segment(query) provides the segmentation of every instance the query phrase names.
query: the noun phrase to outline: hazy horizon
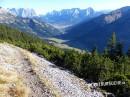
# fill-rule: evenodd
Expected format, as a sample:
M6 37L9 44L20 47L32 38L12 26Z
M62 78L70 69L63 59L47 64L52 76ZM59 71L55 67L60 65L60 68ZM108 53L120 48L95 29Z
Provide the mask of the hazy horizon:
M48 12L50 12L54 10L58 10L57 11L64 9L68 9L75 8L85 9L89 7L91 7L95 10L97 11L104 10L114 10L125 6L129 6L130 4L130 0L113 0L115 1L111 0L86 0L88 1L84 0L74 0L76 1L70 0L46 0L48 1L42 0L33 0L33 3L32 0L27 0L29 1L24 0L20 1L21 0L0 0L0 6L4 8L28 8L32 9L31 8L35 10L37 14L44 14Z

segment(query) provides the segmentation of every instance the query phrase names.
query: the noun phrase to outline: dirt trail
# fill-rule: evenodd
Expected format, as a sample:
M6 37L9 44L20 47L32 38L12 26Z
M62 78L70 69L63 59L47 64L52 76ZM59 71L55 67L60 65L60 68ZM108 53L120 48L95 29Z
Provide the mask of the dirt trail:
M15 46L0 44L0 63L5 66L10 69L11 68L16 70L19 74L19 75L23 80L23 81L27 86L28 87L30 88L31 92L29 96L30 97L53 97L51 93L49 92L50 90L42 83L41 82L39 78L36 74L37 73L33 72L31 65L32 64L29 64L27 60L22 55L19 49L14 47Z
M9 67L9 69L11 68L16 70L21 78L22 78L25 85L30 88L31 92L29 96L30 97L103 97L103 96L100 92L96 91L92 92L90 88L85 81L71 74L67 71L59 69L58 67L51 63L47 61L43 58L39 57L35 54L33 54L27 51L9 44L3 43L5 44L0 44L0 61L1 65L6 66L7 70Z

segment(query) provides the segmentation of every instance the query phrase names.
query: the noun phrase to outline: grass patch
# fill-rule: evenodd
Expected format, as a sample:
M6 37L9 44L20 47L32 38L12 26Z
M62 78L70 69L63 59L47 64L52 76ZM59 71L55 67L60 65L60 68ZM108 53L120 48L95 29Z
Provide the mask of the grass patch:
M5 67L0 66L0 97L28 97L29 93L29 88L26 87L23 83L22 79L18 77L17 72L8 70L7 71Z

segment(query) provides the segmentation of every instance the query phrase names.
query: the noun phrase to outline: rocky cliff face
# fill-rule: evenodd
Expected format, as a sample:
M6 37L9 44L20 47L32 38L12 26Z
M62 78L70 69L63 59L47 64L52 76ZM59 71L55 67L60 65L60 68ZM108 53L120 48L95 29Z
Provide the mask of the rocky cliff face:
M1 67L4 67L5 69L15 71L16 73L20 78L21 79L24 86L23 91L26 95L18 96L20 95L16 94L18 92L11 92L14 94L7 93L4 94L9 95L9 97L14 97L14 95L20 97L103 97L102 93L95 90L96 91L92 91L89 86L84 80L80 79L69 72L61 69L55 65L47 61L43 58L40 57L35 54L34 54L22 49L6 43L2 44L0 44L0 62ZM15 88L17 86L16 83L13 83L13 87ZM25 92L28 88L29 92ZM0 72L0 76L1 78L1 74ZM6 96L1 96L4 97Z
M10 13L16 16L26 18L31 18L35 16L36 16L36 11L35 13L34 9L30 9L26 8L28 9L20 8L18 9L14 8L10 8L12 9L8 9Z

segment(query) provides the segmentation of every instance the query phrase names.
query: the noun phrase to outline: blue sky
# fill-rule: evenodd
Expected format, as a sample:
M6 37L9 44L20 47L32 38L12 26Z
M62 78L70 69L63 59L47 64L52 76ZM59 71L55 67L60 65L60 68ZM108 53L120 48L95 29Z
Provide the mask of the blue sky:
M130 0L0 0L0 6L4 7L5 8L32 8L36 10L38 14L43 14L50 11L55 10L67 9L72 8L79 8L83 9L85 8L92 7L96 10L114 9L115 9L125 6L130 6Z

